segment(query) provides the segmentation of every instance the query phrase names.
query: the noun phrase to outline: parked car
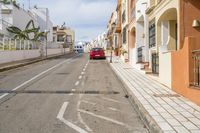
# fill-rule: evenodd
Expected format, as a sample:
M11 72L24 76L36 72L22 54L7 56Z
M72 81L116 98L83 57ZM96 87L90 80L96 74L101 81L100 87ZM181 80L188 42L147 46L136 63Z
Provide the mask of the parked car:
M103 49L101 48L93 48L90 52L90 59L106 59L106 57Z

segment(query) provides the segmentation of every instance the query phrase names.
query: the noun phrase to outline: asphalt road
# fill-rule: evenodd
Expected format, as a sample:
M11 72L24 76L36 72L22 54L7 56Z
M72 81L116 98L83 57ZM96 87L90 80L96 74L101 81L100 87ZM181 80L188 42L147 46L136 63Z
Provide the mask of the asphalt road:
M88 55L85 54L81 55L73 55L55 59L43 61L38 63L5 72L0 73L0 133L79 133L146 133L147 130L134 109L125 96L122 83L117 78L105 60L89 60Z

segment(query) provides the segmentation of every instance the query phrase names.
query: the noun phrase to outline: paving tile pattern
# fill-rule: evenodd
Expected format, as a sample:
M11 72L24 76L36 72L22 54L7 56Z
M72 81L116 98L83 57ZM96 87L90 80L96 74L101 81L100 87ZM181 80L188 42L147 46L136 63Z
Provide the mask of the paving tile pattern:
M127 63L123 63L120 59L114 58L113 57L114 62L110 64L112 68L116 73L123 81L144 108L153 119L156 122L163 132L170 133L176 132L181 133L200 133L200 107L194 103L176 93L169 88L163 85L149 76L144 74L141 72L133 68L128 64Z

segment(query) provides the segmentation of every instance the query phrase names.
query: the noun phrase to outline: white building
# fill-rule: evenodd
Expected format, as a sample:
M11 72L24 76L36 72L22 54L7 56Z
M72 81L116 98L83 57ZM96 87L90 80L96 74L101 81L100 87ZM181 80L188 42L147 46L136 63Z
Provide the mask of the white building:
M90 46L93 47L100 47L105 49L105 51L107 47L107 43L106 36L107 38L106 32L101 33L103 34L98 35L95 39L90 42Z
M32 13L33 13L39 26L41 31L49 31L47 38L48 43L49 42L52 42L53 40L53 22L51 21L48 8L34 8L30 10L31 12Z
M75 43L74 47L74 51L80 52L84 52L85 42L77 42L79 43Z
M15 4L2 4L1 2L1 21L0 26L1 24L0 33L1 37L9 36L7 37L11 36L10 35L6 28L10 26L15 26L21 29L25 29L26 26L29 21L32 20L35 22L35 26L38 26L38 24L35 17L34 16L31 12L25 10L19 6Z
M135 29L135 47L128 52L130 52L129 54L131 65L135 68L140 70L144 67L144 63L147 62L149 62L149 38L148 40L149 32L149 24L148 17L145 12L148 7L148 0L139 0L137 1L136 2L135 11L134 11L136 16Z

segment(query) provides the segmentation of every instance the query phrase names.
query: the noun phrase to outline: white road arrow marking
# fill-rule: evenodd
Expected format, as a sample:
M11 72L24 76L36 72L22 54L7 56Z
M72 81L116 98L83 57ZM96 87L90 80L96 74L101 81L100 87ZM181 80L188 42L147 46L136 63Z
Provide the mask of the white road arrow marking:
M68 102L64 102L57 116L57 120L58 119L64 123L71 128L75 130L80 133L88 133L88 132L81 128L68 121L63 117L66 109L68 105Z

